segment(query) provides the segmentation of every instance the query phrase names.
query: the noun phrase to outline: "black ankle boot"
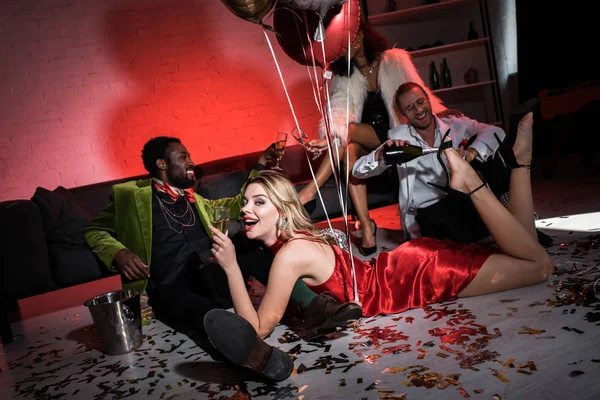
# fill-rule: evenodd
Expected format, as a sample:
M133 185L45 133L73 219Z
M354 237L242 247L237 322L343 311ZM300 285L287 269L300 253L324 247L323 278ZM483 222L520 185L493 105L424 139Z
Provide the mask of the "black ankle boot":
M208 312L204 319L204 325L210 341L223 356L233 363L250 369L264 377L276 381L281 381L287 379L293 371L293 361L291 357L280 349L269 345L260 338L250 323L240 316L225 310L216 309Z
M362 314L362 310L361 306L355 303L349 302L341 304L327 294L320 294L314 298L305 310L304 325L305 332L304 336L309 340L332 332L339 328L345 328L361 318Z

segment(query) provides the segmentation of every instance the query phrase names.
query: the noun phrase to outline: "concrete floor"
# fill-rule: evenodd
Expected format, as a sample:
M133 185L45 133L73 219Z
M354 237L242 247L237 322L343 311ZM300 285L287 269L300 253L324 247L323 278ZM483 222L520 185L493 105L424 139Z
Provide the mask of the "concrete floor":
M534 196L538 227L555 238L554 245L547 249L562 274L551 277L546 283L502 293L453 301L395 315L364 319L354 327L315 342L305 342L283 324L266 340L295 356L295 372L287 381L267 384L246 371L233 369L213 360L187 336L172 329L155 319L143 327L144 343L137 351L119 356L104 356L88 309L81 305L85 299L119 288L118 279L112 278L20 301L22 320L14 323L15 343L0 347L0 399L111 399L115 398L150 399L459 399L470 397L477 399L597 399L600 394L600 330L598 302L585 306L568 287L569 282L589 287L600 277L600 175L597 168L585 169L575 159L564 161L552 179L541 179L534 168ZM401 236L396 206L371 211L379 227L378 242L380 250L394 248ZM260 295L261 287L253 288L255 298Z

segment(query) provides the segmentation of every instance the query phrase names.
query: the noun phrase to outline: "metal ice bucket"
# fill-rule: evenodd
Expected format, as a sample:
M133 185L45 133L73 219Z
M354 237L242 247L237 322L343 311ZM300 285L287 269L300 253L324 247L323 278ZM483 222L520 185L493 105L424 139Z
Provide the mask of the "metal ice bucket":
M116 355L130 352L140 347L143 342L140 296L141 292L137 289L128 289L106 293L90 299L84 302L84 305L88 307L99 335L100 341L102 344L103 352L110 355Z

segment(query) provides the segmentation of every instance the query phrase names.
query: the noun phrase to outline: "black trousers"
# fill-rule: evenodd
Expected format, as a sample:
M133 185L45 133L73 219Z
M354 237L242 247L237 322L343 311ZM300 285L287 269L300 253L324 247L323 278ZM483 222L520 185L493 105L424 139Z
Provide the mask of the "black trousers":
M206 339L203 321L207 312L213 309L227 309L233 306L226 275L220 266L215 263L209 263L200 268L187 268L172 284L159 286L148 291L150 303L157 317L174 329L184 332L190 335L197 334L202 341ZM250 241L240 234L232 239L236 248L238 262L246 283L250 275L266 286L270 268L274 257L270 252L260 247L258 243Z
M432 205L418 210L416 218L422 236L440 239L447 239L462 243L471 243L489 236L489 232L469 198L463 198L449 195ZM498 198L509 191L510 179L510 169L505 166L500 156L497 153L484 162L473 160L470 164L488 184L491 190Z

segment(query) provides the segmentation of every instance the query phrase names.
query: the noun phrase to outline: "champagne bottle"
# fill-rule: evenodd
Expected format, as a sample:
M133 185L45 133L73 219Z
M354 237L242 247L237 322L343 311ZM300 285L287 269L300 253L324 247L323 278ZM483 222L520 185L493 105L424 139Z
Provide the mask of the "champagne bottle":
M473 40L478 39L479 36L477 32L474 28L474 23L471 21L469 24L469 30L467 38L469 40Z
M449 70L446 58L443 58L443 64L442 73L444 85L447 88L452 87L452 82L450 68Z
M439 76L437 70L435 63L435 61L431 61L430 68L430 82L431 90L435 90L440 88Z
M419 146L411 145L399 146L393 145L384 147L383 158L386 165L401 164L412 160L423 155L434 153L438 151L438 148L428 148L424 149Z

